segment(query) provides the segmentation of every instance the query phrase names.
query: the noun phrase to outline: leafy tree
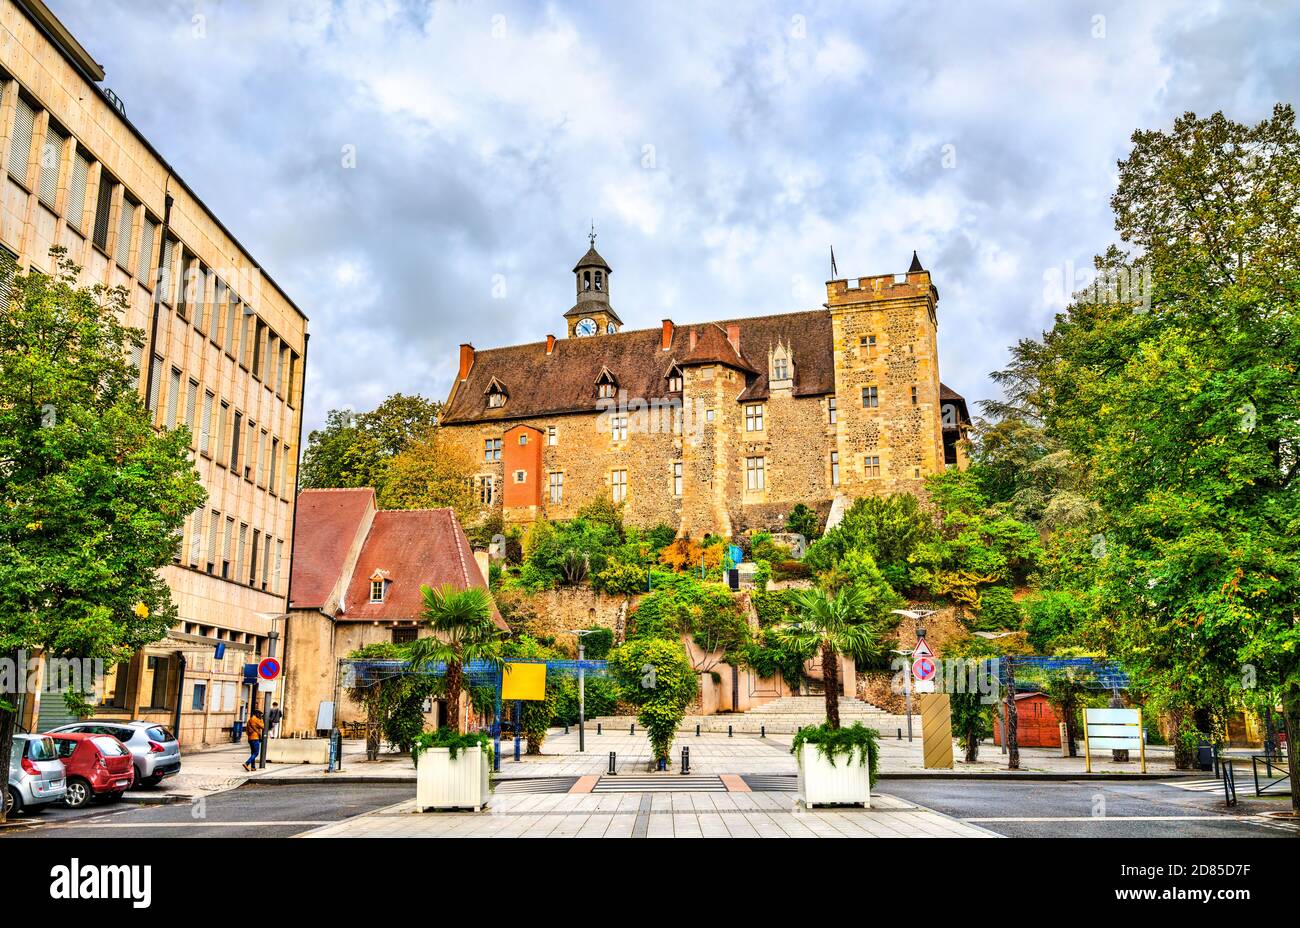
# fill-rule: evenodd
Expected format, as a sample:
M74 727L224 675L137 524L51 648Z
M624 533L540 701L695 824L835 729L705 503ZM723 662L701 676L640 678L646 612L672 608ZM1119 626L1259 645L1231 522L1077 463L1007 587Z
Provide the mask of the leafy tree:
M381 737L398 751L409 751L424 728L423 702L440 691L440 681L431 675L402 672L375 679L361 674L347 690L347 696L362 707L366 715L366 753L369 760L378 760ZM362 661L402 661L405 665L411 655L407 646L382 641L351 652L348 659Z
M1296 359L1300 357L1300 240L1295 219L1300 208L1300 140L1292 108L1280 105L1256 126L1236 123L1217 113L1205 119L1186 113L1167 131L1137 131L1112 200L1118 233L1130 252L1113 246L1096 261L1104 272L1150 282L1142 302L1093 291L1080 294L1044 337L1047 433L1079 459L1098 507L1106 546L1097 566L1098 614L1091 633L1138 678L1149 703L1183 719L1180 761L1222 705L1240 698L1243 678L1282 699L1290 743L1300 738L1300 632L1295 605L1300 587L1300 422L1300 385ZM1300 811L1300 763L1292 753L1292 803Z
M831 729L839 728L839 655L847 655L866 662L880 662L887 653L888 646L881 624L870 617L864 593L857 586L845 585L832 595L821 589L800 590L794 596L799 615L795 620L776 627L775 636L778 643L806 659L821 655L827 723Z
M120 325L129 299L124 288L77 287L78 269L54 248L57 271L52 276L37 272L6 275L6 294L0 314L0 654L17 663L19 650L120 662L148 643L161 639L176 620L176 609L159 569L171 563L186 516L204 502L205 494L189 455L189 429L156 430L138 394L139 373L127 356L144 345L143 333ZM0 777L7 781L16 707L0 693Z
M584 680L586 719L616 714L619 694L618 688L612 678L588 675ZM555 712L552 724L561 725L576 725L579 719L579 695L576 677L566 676L559 680Z
M1058 717L1065 723L1068 743L1067 748L1070 757L1078 757L1077 741L1080 735L1081 711L1090 703L1088 685L1096 676L1091 670L1080 667L1064 667L1047 671L1044 690Z
M479 510L471 483L475 463L463 447L442 437L439 430L432 429L414 440L387 461L383 473L382 488L378 495L378 504L385 509L453 508L461 521L466 521Z
M624 700L636 706L638 723L646 730L656 762L669 766L672 744L687 708L698 696L699 681L680 642L657 638L642 638L629 641L609 654L609 665Z
M661 586L641 599L630 617L631 637L675 639L687 634L703 652L702 660L693 667L698 672L707 672L746 648L749 636L746 617L737 599L726 586L715 583L703 583L685 575L671 583Z
M459 727L462 692L466 689L463 668L467 661L484 660L499 666L501 659L501 633L491 618L492 601L486 590L475 586L458 591L449 584L439 588L421 587L424 604L421 616L432 632L432 636L419 638L410 645L411 664L416 668L427 668L440 663L446 666L444 688L447 704L447 715L451 727Z
M389 397L373 410L357 414L349 410L329 410L324 428L309 433L307 446L304 452L300 482L304 488L373 487L378 494L383 492L388 462L437 426L442 404L417 395L409 396L398 393Z
M819 535L820 521L818 514L804 503L798 503L793 507L786 520L785 527L785 532L801 535L810 542Z
M924 511L915 497L907 493L883 497L865 497L857 499L845 514L842 522L808 547L802 562L815 572L822 573L831 569L850 550L863 550L872 558L890 584L896 589L909 588L909 560L920 545L936 537L932 516Z

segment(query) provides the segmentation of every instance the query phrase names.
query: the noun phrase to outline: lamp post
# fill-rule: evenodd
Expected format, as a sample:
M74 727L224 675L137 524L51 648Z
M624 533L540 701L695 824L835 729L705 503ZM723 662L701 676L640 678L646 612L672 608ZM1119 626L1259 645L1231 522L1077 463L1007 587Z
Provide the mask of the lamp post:
M578 727L579 743L579 753L585 752L585 646L584 639L586 635L594 633L597 629L578 629L569 631L578 637L578 663L579 713Z
M908 739L909 743L913 741L912 704L912 689L911 685L912 671L911 666L905 666L904 671L905 705L907 720ZM890 612L910 619L915 623L919 623L923 619L934 614L935 610L915 610L897 609ZM925 636L925 629L917 624L915 628L918 641L923 640ZM910 650L901 650L895 649L890 653L896 653L908 658L914 653L914 649Z

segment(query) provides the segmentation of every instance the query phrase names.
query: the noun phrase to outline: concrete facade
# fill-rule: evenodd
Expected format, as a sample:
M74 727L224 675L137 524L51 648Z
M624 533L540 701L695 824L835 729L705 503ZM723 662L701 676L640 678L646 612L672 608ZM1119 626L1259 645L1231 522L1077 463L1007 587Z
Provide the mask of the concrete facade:
M175 563L162 571L179 609L180 622L170 635L111 673L98 715L147 719L178 726L183 744L220 741L249 702L242 667L264 653L274 618L286 612L308 319L125 117L124 106L101 85L103 70L39 1L0 0L0 23L7 36L0 58L0 243L20 267L53 271L50 247L60 246L81 269L81 283L124 287L130 296L125 324L145 331L140 390L159 428L190 426L194 462L209 498L187 521ZM64 707L30 701L24 710L28 723L59 720ZM214 657L218 642L227 645L223 660Z

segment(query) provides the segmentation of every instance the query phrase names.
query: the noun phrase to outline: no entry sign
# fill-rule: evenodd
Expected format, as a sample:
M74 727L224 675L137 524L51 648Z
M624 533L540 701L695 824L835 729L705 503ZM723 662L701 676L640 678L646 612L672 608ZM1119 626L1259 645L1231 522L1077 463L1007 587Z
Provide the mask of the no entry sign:
M274 658L265 658L258 665L258 674L261 679L271 681L277 679L281 672L281 665L278 659Z

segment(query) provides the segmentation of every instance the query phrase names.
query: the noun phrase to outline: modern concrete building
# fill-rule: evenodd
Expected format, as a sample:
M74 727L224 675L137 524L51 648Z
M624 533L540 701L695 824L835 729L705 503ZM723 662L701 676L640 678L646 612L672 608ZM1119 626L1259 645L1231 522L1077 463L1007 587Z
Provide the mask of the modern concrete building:
M145 332L140 389L160 429L187 424L193 434L193 459L208 493L208 503L188 519L175 562L163 571L179 609L180 622L168 636L109 672L97 716L146 719L177 727L183 744L212 743L225 737L251 697L244 667L262 655L287 603L307 339L307 318L128 118L128 105L103 84L105 71L40 0L0 0L0 186L0 243L19 267L52 270L51 246L61 246L83 270L83 283L126 287L130 297L126 323ZM68 711L58 694L28 695L22 716L25 727L45 729L66 719Z
M937 289L915 254L906 273L827 281L827 302L816 310L684 325L665 319L660 328L625 331L610 299L612 268L595 249L593 245L575 266L576 304L562 314L569 337L487 350L461 345L458 372L442 414L442 430L480 463L474 481L482 511L500 513L508 524L569 517L599 495L610 496L633 525L670 524L683 535L729 535L751 529L780 529L792 507L802 502L827 517L837 499L843 504L861 496L921 490L925 476L963 465L968 418L964 398L939 382Z

